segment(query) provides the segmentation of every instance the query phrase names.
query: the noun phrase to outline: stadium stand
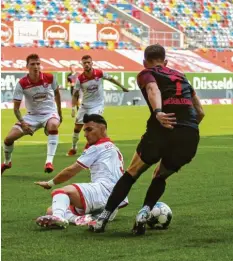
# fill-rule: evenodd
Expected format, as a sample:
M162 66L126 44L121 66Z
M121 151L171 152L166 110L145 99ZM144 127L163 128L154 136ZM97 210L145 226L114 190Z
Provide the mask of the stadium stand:
M138 1L133 1L137 6L166 23L184 32L187 37L190 38L189 45L191 47L212 47L216 48L221 47L233 47L233 33L232 29L233 25L233 6L232 2L224 0L200 0L196 1L184 0L164 0L160 1L156 0L151 1L143 0L136 0Z
M185 33L187 41L187 47L192 48L233 48L233 32L231 29L233 26L233 5L231 1L219 0L200 0L196 1L184 0L155 0L151 1L145 0L128 1L86 0L77 1L75 0L66 0L62 1L56 0L46 0L48 1L36 0L32 1L28 0L7 0L2 2L2 21L51 21L63 23L75 22L80 23L94 23L107 24L112 23L117 24L132 34L138 37L142 36L142 29L131 22L120 18L117 14L109 12L107 8L108 4L131 3L133 4L173 27ZM132 49L138 47L132 43L126 43L122 41L117 47L121 48ZM90 48L105 48L107 43L93 43ZM69 48L70 44L56 41L56 47ZM54 47L54 43L50 43L41 40L38 45ZM75 44L82 49L82 44Z

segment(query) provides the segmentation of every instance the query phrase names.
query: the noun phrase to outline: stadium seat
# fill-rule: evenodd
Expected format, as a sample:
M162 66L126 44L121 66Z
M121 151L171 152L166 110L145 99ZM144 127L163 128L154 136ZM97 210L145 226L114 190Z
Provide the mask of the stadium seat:
M136 0L135 5L174 27L178 28L199 45L205 45L205 40L208 36L212 36L212 31L215 30L215 36L217 37L212 38L210 46L215 47L231 47L231 43L233 40L231 33L233 26L233 4L229 2L225 1L218 0L210 1L205 0L201 1L177 0L150 1L142 0ZM227 29L222 33L222 29L223 29ZM151 4L152 1L155 4Z

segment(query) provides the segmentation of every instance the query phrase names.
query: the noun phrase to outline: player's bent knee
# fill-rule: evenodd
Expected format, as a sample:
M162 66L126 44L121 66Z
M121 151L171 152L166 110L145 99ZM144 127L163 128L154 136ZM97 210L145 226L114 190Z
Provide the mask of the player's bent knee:
M176 165L170 164L166 164L164 165L162 161L158 170L157 168L155 175L155 178L160 178L165 180L180 169L181 168Z
M80 132L82 129L83 125L79 124L76 124L74 128L74 132L76 133L80 133Z
M14 143L15 139L13 137L7 136L4 140L4 144L8 146L10 146Z
M58 194L67 194L64 189L65 188L58 188L60 189L55 189L51 192L51 196L53 197Z

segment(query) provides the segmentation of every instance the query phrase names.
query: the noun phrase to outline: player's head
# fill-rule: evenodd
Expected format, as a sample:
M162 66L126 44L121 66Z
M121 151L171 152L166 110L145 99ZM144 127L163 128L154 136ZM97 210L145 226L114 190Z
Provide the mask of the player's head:
M144 52L144 59L143 64L144 62L144 67L146 68L157 65L162 65L166 66L167 62L167 60L165 60L166 55L166 51L165 51L164 47L158 44L154 44L147 47Z
M40 57L36 54L31 54L27 56L26 60L27 66L26 64L28 71L29 69L29 74L38 74L40 71Z
M76 71L76 65L74 64L70 64L70 71L73 73L77 72Z
M86 55L82 57L81 61L83 68L85 72L90 72L92 69L93 62L92 61L92 57L90 55Z
M107 123L105 119L100 115L96 114L85 114L83 118L84 125L83 130L84 128L84 135L86 138L89 145L92 145L102 138L105 138L107 135L106 130L107 132Z

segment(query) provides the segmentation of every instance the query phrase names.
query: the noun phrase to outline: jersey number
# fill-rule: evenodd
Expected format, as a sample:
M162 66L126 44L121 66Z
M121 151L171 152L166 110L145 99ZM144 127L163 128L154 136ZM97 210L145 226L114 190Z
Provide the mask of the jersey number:
M182 87L181 80L183 80L179 77L174 75L172 75L169 77L171 81L176 83L176 96L181 96L182 94Z
M176 81L176 96L181 96L182 95L182 91L181 82L180 81Z

